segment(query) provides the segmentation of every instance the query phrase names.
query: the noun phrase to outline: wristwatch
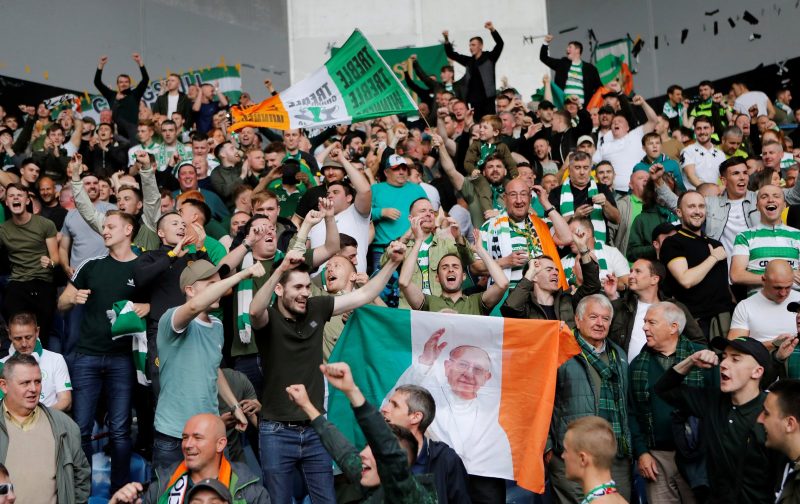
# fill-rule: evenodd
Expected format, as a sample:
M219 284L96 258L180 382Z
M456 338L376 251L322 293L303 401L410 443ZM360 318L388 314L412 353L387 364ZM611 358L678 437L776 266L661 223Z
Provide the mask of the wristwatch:
M543 214L545 216L550 215L548 214L555 210L555 206L551 206L550 208L545 210Z

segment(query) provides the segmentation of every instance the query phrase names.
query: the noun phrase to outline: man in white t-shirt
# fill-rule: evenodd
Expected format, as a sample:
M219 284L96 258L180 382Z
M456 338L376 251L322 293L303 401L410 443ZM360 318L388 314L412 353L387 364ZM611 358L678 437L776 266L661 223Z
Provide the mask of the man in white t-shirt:
M733 314L728 339L747 336L755 339L763 343L768 343L780 336L790 335L794 336L797 332L795 314L786 310L790 302L800 302L800 293L792 289L793 283L793 271L791 265L785 260L775 259L768 264L763 276L764 284L762 290L737 304Z
M717 184L720 177L719 165L726 160L725 154L713 145L711 139L714 129L710 119L705 116L698 116L694 122L694 129L696 142L684 148L681 152L680 161L685 184L688 189L694 189L703 183L710 183Z
M369 236L372 196L371 187L365 175L351 164L349 160L343 155L340 149L333 149L329 155L332 160L341 163L349 177L350 183L343 181L330 182L327 187L327 198L333 203L334 215L338 231L354 238L358 244L358 257L356 267L358 273L366 272L367 266L366 256L370 240ZM325 244L326 239L326 228L324 220L311 228L308 237L311 249Z
M140 143L133 146L128 150L128 165L129 167L133 166L136 161L136 153L140 150L144 150L155 156L161 148L160 144L154 140L155 128L153 121L148 120L141 120L137 127L137 137Z
M755 106L758 108L758 115L765 115L772 119L775 114L775 110L767 95L760 91L750 91L744 83L735 81L732 85L732 89L737 97L734 103L734 108L738 113L749 114L749 109Z
M617 112L612 120L611 130L607 132L598 139L597 149L592 160L596 164L602 161L609 161L615 169L614 189L621 193L627 193L629 189L629 180L634 167L644 156L644 151L642 147L642 139L645 134L654 131L657 121L657 114L641 96L636 95L631 102L635 105L641 106L644 110L647 118L646 123L632 130L625 115Z
M44 349L38 337L39 333L39 328L35 317L32 313L20 312L11 317L8 324L8 334L12 345L8 355L0 361L0 368L13 354L18 353L32 355L37 361L40 367L42 376L42 384L39 402L52 409L66 411L70 410L72 399L72 388L68 368L62 355Z

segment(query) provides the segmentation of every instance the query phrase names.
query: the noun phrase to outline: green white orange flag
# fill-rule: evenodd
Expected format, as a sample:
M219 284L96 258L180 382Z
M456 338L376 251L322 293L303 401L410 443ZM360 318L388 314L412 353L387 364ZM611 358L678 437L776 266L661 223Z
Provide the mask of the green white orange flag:
M232 120L231 132L247 126L279 129L316 128L362 121L397 114L418 114L418 109L413 100L381 56L359 30L355 30L346 42L327 63L310 76L278 94L248 108L231 107Z
M330 358L331 362L347 362L352 368L355 381L368 400L379 407L397 385L414 384L428 388L436 403L436 416L427 433L434 439L445 442L460 455L469 474L516 480L520 486L539 493L544 491L545 472L543 458L553 408L557 367L580 351L570 329L562 322L459 315L393 309L366 306L353 312ZM328 405L328 418L357 445L364 445L364 439L357 425L348 401L338 390L331 388Z

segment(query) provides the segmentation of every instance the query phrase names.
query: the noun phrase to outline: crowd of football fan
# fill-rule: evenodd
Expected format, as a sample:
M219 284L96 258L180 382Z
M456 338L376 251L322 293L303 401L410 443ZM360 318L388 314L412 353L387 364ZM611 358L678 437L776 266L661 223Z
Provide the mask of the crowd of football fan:
M514 88L498 89L494 69L504 47L499 31L488 21L492 50L478 36L469 40L469 54L457 54L444 31L447 57L466 71L458 81L451 65L432 78L413 56L404 78L419 100L419 117L393 117L313 131L242 128L230 134L229 99L212 83L185 87L178 75L169 75L150 107L142 99L150 79L141 56L132 54L142 74L135 88L129 75L117 75L115 90L104 84L105 55L99 59L93 83L109 104L96 121L69 108L49 110L43 102L0 106L0 233L4 356L0 387L0 502L87 503L104 452L110 456L110 502L301 502L504 503L512 482L471 473L451 446L425 433L436 419L432 394L420 386L400 386L382 405L366 402L346 364L327 362L353 310L367 304L447 313L565 321L582 351L559 368L545 460L548 499L554 502L800 502L800 350L796 351L800 320L800 195L796 119L789 88L768 96L739 82L723 90L704 80L692 100L673 84L660 112L616 80L604 85L577 41L568 43L565 58L553 56L546 36L539 57L555 74L543 76L544 100L527 103ZM342 390L369 444L360 454L324 415L325 385ZM458 371L465 379L480 380L484 369L463 354ZM138 482L131 471L131 458L145 459L154 469ZM247 93L241 93L240 108L255 104Z

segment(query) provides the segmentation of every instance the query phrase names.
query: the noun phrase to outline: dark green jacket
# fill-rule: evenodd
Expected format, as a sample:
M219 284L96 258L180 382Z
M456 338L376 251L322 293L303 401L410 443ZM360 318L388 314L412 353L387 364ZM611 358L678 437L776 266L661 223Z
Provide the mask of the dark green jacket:
M651 353L650 363L646 377L646 388L649 395L649 404L647 408L652 417L652 426L648 421L648 411L640 407L634 396L638 392L639 382L635 379L633 370L639 357L638 355L630 364L630 397L628 402L629 424L631 431L633 454L635 458L651 450L675 451L674 435L671 426L673 412L677 409L668 404L655 393L654 388L657 381L667 371L661 367L656 356L656 352L647 347L641 351ZM704 372L705 384L710 387L719 387L718 381L713 378L716 373ZM690 342L693 351L698 351L707 347ZM654 440L654 444L650 444L650 439Z
M50 423L56 446L56 478L57 500L58 504L80 504L88 502L91 488L91 469L81 446L81 436L78 426L65 414L59 411L50 409L40 404L43 415ZM2 403L0 400L0 463L6 462L9 439Z
M800 468L798 464L794 464L791 472L787 477L779 497L775 504L800 504Z
M560 456L563 451L563 440L569 425L572 421L587 416L596 416L598 412L597 398L600 392L595 392L593 383L586 359L579 354L570 359L558 368L554 405L547 448L553 450L553 456ZM627 356L623 349L608 339L606 341L607 348L614 348L618 356L617 363L618 367L617 372L619 376L624 377L624 392L627 397L629 387L628 376L628 365ZM630 439L630 433L626 431L625 435Z
M656 260L656 251L652 244L652 232L658 225L676 218L673 214L663 207L653 207L649 208L643 208L641 212L634 220L631 226L626 253L626 258L632 262L640 258L644 258Z
M362 497L359 502L368 503L413 504L434 504L438 502L436 491L429 479L425 481L412 475L406 452L401 447L382 416L374 406L367 402L353 410L357 421L365 436L375 458L381 483L377 488L360 487ZM321 415L311 422L326 449L350 482L360 483L362 466L358 450L350 442L332 423Z
M554 308L557 319L565 322L571 330L575 330L575 320L574 311L581 299L589 295L601 293L601 286L599 278L599 266L597 262L591 261L586 264L580 264L583 272L584 283L572 294L561 289L554 293ZM547 316L544 310L536 300L533 291L533 283L527 279L523 277L510 292L500 309L501 313L504 317L526 319L547 320Z

